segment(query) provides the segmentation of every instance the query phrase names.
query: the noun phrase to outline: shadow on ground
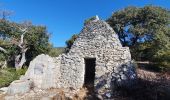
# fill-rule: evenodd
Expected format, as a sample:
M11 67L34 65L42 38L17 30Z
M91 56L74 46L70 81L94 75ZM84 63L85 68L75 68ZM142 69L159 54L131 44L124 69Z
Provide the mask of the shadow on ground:
M165 74L150 72L145 70L139 69L138 69L137 73L139 78L137 83L134 87L129 89L124 87L119 87L116 89L116 93L115 98L114 100L170 100L170 74L163 73Z

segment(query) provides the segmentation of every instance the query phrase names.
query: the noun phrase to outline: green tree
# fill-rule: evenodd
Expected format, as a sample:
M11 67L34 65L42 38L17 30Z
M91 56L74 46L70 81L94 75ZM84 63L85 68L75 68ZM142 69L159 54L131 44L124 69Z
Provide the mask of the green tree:
M133 7L128 7L122 10L115 12L107 21L116 32L119 36L120 41L121 41L123 46L129 46L131 51L132 57L137 60L141 60L160 61L162 62L166 60L162 58L166 58L169 59L169 53L168 53L170 49L170 36L169 38L170 30L170 24L169 26L170 20L170 11L164 8L150 5L141 8Z
M71 48L71 47L76 39L77 39L78 35L79 34L76 34L72 35L72 37L66 41L66 52L68 52Z
M53 45L49 45L50 47L48 54L48 55L52 57L56 57L63 53L65 53L65 48L63 47L54 47Z
M37 26L33 25L29 22L25 22L21 24L13 22L3 19L1 19L0 22L0 34L1 38L0 39L1 41L5 41L5 45L0 44L0 47L2 47L6 49L7 51L7 55L9 64L14 65L16 69L21 69L23 65L27 63L28 64L30 60L31 60L36 56L41 53L47 53L49 48L47 48L49 44L49 35L46 30L46 27L44 26Z

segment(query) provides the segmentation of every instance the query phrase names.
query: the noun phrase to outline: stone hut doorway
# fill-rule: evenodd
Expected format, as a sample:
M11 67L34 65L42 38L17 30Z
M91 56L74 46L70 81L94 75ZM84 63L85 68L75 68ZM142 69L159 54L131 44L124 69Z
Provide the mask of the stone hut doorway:
M86 58L84 59L85 63L85 72L84 83L84 87L88 88L86 89L94 90L94 85L95 73L96 59L97 58Z

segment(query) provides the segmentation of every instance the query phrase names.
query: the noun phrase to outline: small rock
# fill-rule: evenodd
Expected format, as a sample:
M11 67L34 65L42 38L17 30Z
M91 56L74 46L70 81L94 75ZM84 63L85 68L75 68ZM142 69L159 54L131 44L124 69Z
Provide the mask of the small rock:
M103 100L103 97L100 95L96 95L96 96L99 100Z
M111 93L106 93L106 97L110 98L111 97Z
M5 100L15 100L15 96L5 96Z
M48 97L43 97L39 100L52 100L52 98Z
M13 82L12 82L9 87L7 91L8 96L9 95L22 94L23 94L31 90L33 84L31 80L27 80L23 81L21 80L17 80Z
M0 88L0 93L5 94L7 93L8 87L2 87L4 88Z

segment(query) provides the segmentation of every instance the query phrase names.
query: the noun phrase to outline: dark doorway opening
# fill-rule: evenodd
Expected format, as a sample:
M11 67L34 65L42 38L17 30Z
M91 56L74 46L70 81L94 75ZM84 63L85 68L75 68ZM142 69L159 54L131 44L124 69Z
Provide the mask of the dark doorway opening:
M85 73L84 86L87 88L93 89L94 87L95 72L96 60L96 58L85 58Z
M86 58L84 59L85 63L85 76L84 83L84 87L87 88L87 94L88 96L84 99L91 100L101 100L97 98L96 95L95 90L94 92L94 87L95 73L96 59L97 58Z

